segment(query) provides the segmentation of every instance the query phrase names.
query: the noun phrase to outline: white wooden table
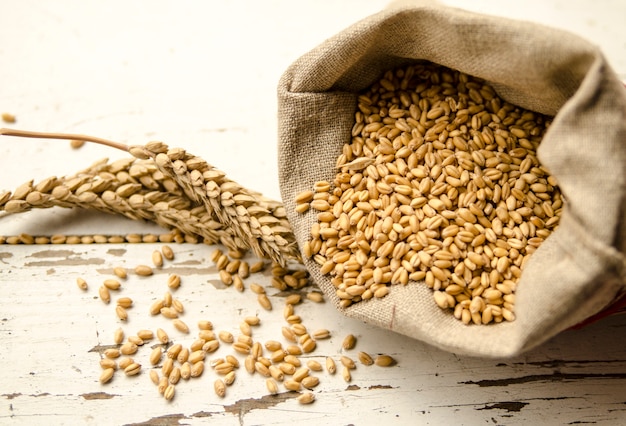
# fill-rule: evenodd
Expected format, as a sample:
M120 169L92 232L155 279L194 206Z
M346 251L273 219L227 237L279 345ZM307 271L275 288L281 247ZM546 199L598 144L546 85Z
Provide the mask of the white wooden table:
M295 308L309 330L328 328L333 337L318 341L317 350L301 358L318 360L361 352L391 354L399 363L391 368L357 365L348 384L337 374L320 373L314 404L300 405L292 392L269 395L260 374L250 375L241 367L223 399L215 395L212 382L219 376L208 366L202 377L178 384L173 401L165 401L148 378L151 341L134 356L144 367L137 377L124 377L119 371L106 386L99 383L101 353L113 343L113 331L121 326L129 335L143 328L166 328L173 341L190 344L197 331L196 320L209 318L217 329L238 333L237 325L245 315L258 315L263 325L253 329L254 340L282 339L284 294L277 294L265 273L246 280L265 286L275 309L262 310L250 289L241 293L221 285L210 257L214 247L197 244L171 244L177 257L147 279L131 275L113 297L130 296L135 302L124 325L116 317L112 306L98 300L97 288L115 267L150 263L150 253L161 244L93 244L89 245L0 245L0 366L0 424L245 424L464 424L625 424L626 416L626 315L611 317L577 331L566 331L537 349L513 359L483 360L446 353L419 342L342 317L330 304L303 303ZM224 2L114 1L90 3L66 0L53 2L0 0L0 111L17 115L16 129L85 133L138 145L156 139L187 149L226 171L232 179L279 199L275 146L276 134L275 86L282 71L300 55L344 27L384 7L387 1L228 1ZM626 80L626 32L622 22L626 9L621 1L529 1L514 5L494 0L472 1L473 10L537 21L575 31L602 46L618 74ZM1 138L1 189L13 189L24 181L74 173L102 157L124 158L126 154L92 144L73 151L66 142ZM0 235L163 233L158 227L94 213L54 209L0 218ZM148 305L165 292L168 273L179 273L184 284L174 293L185 305L184 319L193 330L188 337L174 330L168 319L149 316ZM344 335L357 335L357 348L347 351L340 349ZM224 343L209 359L233 353L231 346ZM81 276L91 285L87 293L78 289L74 281Z

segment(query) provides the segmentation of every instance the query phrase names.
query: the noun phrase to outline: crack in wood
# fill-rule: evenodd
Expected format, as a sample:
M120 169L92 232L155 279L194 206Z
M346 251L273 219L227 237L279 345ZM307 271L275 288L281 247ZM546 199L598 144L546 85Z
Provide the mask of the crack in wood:
M622 359L600 360L562 360L557 359L553 360L549 360L528 362L515 362L510 364L504 363L499 363L495 365L499 367L522 366L535 366L555 369L556 368L580 365L594 365L603 364L622 363L626 363L626 360Z
M472 384L477 385L480 387L495 387L534 382L550 382L573 381L591 379L615 379L622 380L626 379L626 373L568 373L554 372L553 374L537 375L530 375L518 377L501 379L487 379L476 381L457 382L460 384Z
M144 422L136 423L129 423L124 426L180 426L180 420L188 419L188 417L181 413L177 414L171 414L155 417L148 420Z
M102 258L85 258L87 259L80 258L64 258L66 259L52 260L47 260L27 262L22 266L26 268L29 267L56 266L66 266L89 265L99 265L105 262Z
M504 401L490 404L486 404L482 407L476 410L495 410L493 409L505 410L508 412L518 412L522 410L525 406L530 404L526 402L514 401Z
M45 250L34 252L26 257L33 258L57 258L55 257L67 258L71 256L81 254L72 250L62 249L50 250Z
M292 398L295 398L301 393L293 391L274 394L276 395L265 395L260 398L256 398L240 399L233 404L224 406L225 412L238 415L240 418L252 410L257 409L267 409Z
M6 259L13 257L13 253L7 252L0 252L0 261L3 263L8 263L3 260Z
M114 249L108 249L106 253L113 256L117 256L120 257L126 254L127 250L122 248L116 248Z
M107 392L93 392L89 393L85 393L78 395L84 398L86 400L104 400L111 399L117 396L119 396L118 395L106 393Z
M21 393L12 393L8 394L3 394L0 396L7 398L5 399L11 400L22 395Z

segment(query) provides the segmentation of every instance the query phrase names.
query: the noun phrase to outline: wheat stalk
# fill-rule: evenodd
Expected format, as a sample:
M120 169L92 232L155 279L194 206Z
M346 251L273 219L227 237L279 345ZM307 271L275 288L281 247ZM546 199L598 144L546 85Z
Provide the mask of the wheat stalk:
M128 146L115 142L84 135L31 132L11 129L0 129L0 134L27 137L84 140L128 151L135 157L110 163L104 159L73 176L66 178L51 177L35 185L30 180L13 191L0 194L0 208L8 213L19 213L33 208L66 207L80 207L123 215L135 220L148 220L170 229L177 229L186 234L202 237L208 243L221 243L233 250L252 250L256 255L284 265L287 261L300 258L297 246L282 203L267 198L256 192L245 189L199 157L189 154L181 148L169 149L164 143L152 142L142 146Z

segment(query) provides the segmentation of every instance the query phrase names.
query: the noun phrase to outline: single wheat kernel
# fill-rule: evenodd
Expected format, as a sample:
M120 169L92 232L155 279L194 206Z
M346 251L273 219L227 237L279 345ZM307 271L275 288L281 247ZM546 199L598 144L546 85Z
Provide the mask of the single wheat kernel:
M395 365L396 363L395 359L388 355L380 355L376 357L375 362L376 365L384 367Z
M109 348L104 351L104 355L108 358L113 359L118 358L120 355L120 350L115 348Z
M307 367L312 371L322 371L323 369L322 365L317 361L315 360L310 360L308 361L307 362Z
M282 349L282 345L279 341L273 340L269 340L264 343L265 348L268 350L273 352ZM285 327L285 329L291 331L289 328Z
M128 313L127 313L126 309L119 305L117 305L115 309L116 314L118 318L122 321L127 321L128 317Z
M240 330L242 333L243 334L247 336L251 336L252 334L251 326L246 322L245 321L241 321L239 325Z
M137 275L142 276L149 276L153 275L153 270L150 266L144 265L137 265L134 270Z
M114 368L107 368L102 371L100 375L99 380L102 384L109 382L112 378L114 374L115 370Z
M322 293L313 291L315 292L311 292L307 293L306 297L310 300L317 303L321 303L324 302L324 298Z
M163 265L163 256L160 251L156 250L153 250L151 258L152 262L155 267L162 267Z
M349 350L354 348L356 344L356 337L352 334L348 334L344 339L342 343L342 348L346 350Z
M169 319L174 319L178 318L178 313L174 308L168 307L164 307L160 309L160 314Z
M164 394L166 389L169 385L168 378L164 376L162 376L159 380L157 387L158 392L162 395Z
M124 355L131 355L136 353L138 349L138 345L135 344L131 342L127 342L123 344L122 344L119 349L120 353Z
M220 379L216 379L214 383L214 388L216 395L220 397L224 397L226 393L226 386L224 382Z
M326 339L330 337L331 335L330 331L326 329L320 329L315 331L314 331L312 336L315 340Z
M122 343L124 339L124 331L121 329L123 328L119 328L115 330L113 339L116 345L117 343L118 345Z
M191 343L189 349L190 351L194 351L202 349L202 348L207 341L207 340L202 338L198 338Z
M269 365L268 369L270 373L271 377L277 381L282 382L284 379L284 372L279 368L275 365Z
M296 370L292 376L292 380L294 380L300 382L306 377L309 375L309 371L308 367L301 367Z
M291 315L284 319L290 324L298 324L302 322L302 318L298 315Z
M79 277L79 278L76 279L77 286L82 290L86 290L88 289L88 285L86 281L84 279Z
M340 358L341 363L347 368L351 369L355 369L356 367L356 365L354 361L349 357L342 355Z
M281 362L278 366L278 367L284 374L289 375L293 375L295 372L297 367L295 365L285 362Z
M172 400L175 394L175 385L173 384L168 384L163 394L164 398L169 401Z
M132 343L136 344L138 346L142 346L145 344L144 340L140 338L141 337L134 335L130 335L127 340Z
M305 326L302 324L292 324L291 326L291 330L293 331L296 336L302 336L306 334L307 334L307 330Z
M319 385L319 378L314 376L308 376L304 378L303 378L301 382L301 383L304 388L311 389Z
M162 352L161 348L157 346L158 347L153 348L150 355L149 359L151 364L153 365L157 365L160 361L162 357Z
M284 338L292 342L297 342L297 338L296 334L293 330L293 328L288 328L290 327L282 326L281 331Z
M153 383L158 386L159 382L160 382L160 378L157 371L155 370L150 370L149 375L150 378Z
M114 279L106 279L105 281L104 279L103 285L110 290L117 290L121 287L121 283L118 281Z
M172 323L177 330L183 333L188 334L190 330L189 329L189 328L182 320L178 319L174 319L172 322Z
M173 299L172 302L172 307L180 314L184 313L184 306L180 300L178 299Z
M349 368L344 366L342 370L342 377L346 383L351 381L351 373Z
M155 301L150 305L149 311L151 315L155 315L159 314L161 310L164 306L164 299L160 299Z
M362 364L367 366L375 364L373 359L370 355L365 352L362 351L358 353L358 358L359 360Z
M296 356L287 354L289 355L285 355L284 362L294 365L296 367L300 367L301 365L301 361Z
M231 371L224 376L223 381L226 386L229 386L233 384L236 378L236 374L235 371Z
M176 343L168 348L166 352L168 358L172 358L172 359L176 358L182 349L182 344L178 343Z
M289 354L286 351L282 349L278 349L278 350L272 352L271 356L270 354L270 359L273 363L277 363L283 361L285 356Z
M198 329L203 330L213 330L213 325L211 321L205 320L201 320L197 322Z
M331 357L327 357L326 360L326 368L329 374L331 374L331 375L336 373L336 366L335 362Z
M174 253L170 246L168 245L163 245L161 249L164 258L171 261L175 258Z
M213 366L216 373L221 375L225 375L233 371L234 369L233 365L227 362L222 362L217 365Z
M169 337L165 331L163 329L159 328L157 330L157 337L160 342L164 344L168 343L169 341Z
M178 274L173 274L168 277L167 284L170 289L176 289L180 287L181 283L181 278Z
M211 253L211 261L215 263L217 263L217 262L223 254L223 253L221 250L217 249Z
M251 355L247 355L244 361L244 366L246 370L249 374L254 374L256 371L255 364L256 362L255 358Z
M103 285L99 287L99 296L102 301L106 304L110 303L110 293L108 289L108 288Z
M250 265L249 268L249 272L252 273L256 273L260 272L264 270L266 266L266 263L263 261L259 261L255 263Z
M302 337L306 337L305 338L300 340L300 344L304 353L310 353L314 351L316 347L316 343L308 334Z
M286 304L291 305L296 305L300 303L301 301L301 296L298 294L290 294L290 295L286 297L285 302Z
M228 354L230 355L226 355L225 360L225 361L233 366L233 368L239 368L240 364L239 365L239 361L235 356Z
M239 266L237 273L242 279L248 278L250 274L249 265L246 261L242 261Z
M270 300L267 296L266 294L258 294L258 302L261 306L262 307L267 310L270 311L272 310L272 305Z
M218 333L218 335L219 339L225 343L232 343L234 342L234 338L233 334L227 331L223 330Z
M132 307L133 303L133 301L131 298L127 297L117 298L116 304L121 307L126 309Z
M124 237L126 241L127 242L133 244L141 243L142 241L142 236L138 234L128 234Z
M260 324L260 318L257 316L248 316L244 318L244 321L251 326L256 326Z
M278 393L278 387L276 383L273 379L269 378L267 378L265 384L266 382L266 387L268 390L270 394L274 395Z
M208 341L203 345L202 350L208 353L210 353L214 352L219 348L220 344L219 340L212 340Z
M187 360L192 364L194 364L200 361L203 361L206 357L207 351L201 349L192 352L189 354Z
M309 404L314 402L315 400L315 396L312 392L306 392L297 397L298 402L301 404Z
M287 390L294 391L299 391L301 388L301 383L297 381L289 379L290 380L284 380L283 385Z
M191 377L191 367L192 369L191 363L187 362L186 362L182 364L180 368L181 376L182 379L187 380Z
M169 377L170 374L174 367L174 361L171 357L166 357L163 363L161 368L162 374L165 377Z
M265 289L260 285L255 283L251 283L249 286L250 290L257 294L265 294Z
M121 369L125 369L130 365L134 363L134 362L133 358L129 357L123 357L123 358L119 360L118 364Z
M173 299L173 298L172 294L168 291L164 293L163 302L163 306L166 307L171 307Z
M271 375L268 366L267 366L263 363L259 361L256 361L254 365L255 369L256 372L266 377L270 377Z
M139 373L141 369L141 365L137 363L132 363L125 368L124 367L124 371L127 376L133 376L139 374Z
M3 112L1 116L3 121L8 124L13 124L16 122L16 118L15 115L12 114L7 112Z
M286 355L300 355L303 353L302 348L296 345L288 345L285 349Z
M141 339L145 341L150 340L154 338L154 334L151 330L143 329L136 332L137 336L141 338Z
M175 385L180 381L181 375L180 367L176 366L175 366L171 372L168 377L168 380L170 384Z
M102 369L110 368L117 369L118 366L116 362L112 359L106 358L102 358L100 361L100 365Z
M286 304L283 310L283 317L286 319L293 315L294 315L294 310L293 305L289 304Z
M191 365L191 372L190 377L197 377L201 376L204 370L204 361L199 361Z
M127 273L125 268L121 267L115 267L113 270L114 275L121 279L126 279L127 277Z
M188 348L184 347L183 347L176 358L179 363L182 364L188 361L189 359L190 351Z

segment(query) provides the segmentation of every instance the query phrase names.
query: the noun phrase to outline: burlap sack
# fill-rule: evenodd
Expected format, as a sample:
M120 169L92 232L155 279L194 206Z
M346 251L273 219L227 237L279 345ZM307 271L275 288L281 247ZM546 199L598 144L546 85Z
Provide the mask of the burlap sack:
M309 260L306 265L316 283L345 315L415 338L452 352L489 357L513 356L538 345L560 332L602 310L625 292L626 203L626 91L597 47L569 33L526 22L481 15L428 2L404 3L394 5L349 27L300 58L286 70L279 83L279 168L282 196L300 247L307 239L316 213L298 214L294 212L294 196L320 180L333 181L335 163L344 143L349 142L356 104L356 94L376 81L384 71L415 60L426 60L482 78L489 82L505 100L531 110L556 117L539 150L539 159L555 175L568 202L559 227L532 256L523 272L517 292L515 321L483 326L466 326L434 305L431 291L421 282L393 286L386 298L356 303L343 311L328 278L320 275L318 265Z

